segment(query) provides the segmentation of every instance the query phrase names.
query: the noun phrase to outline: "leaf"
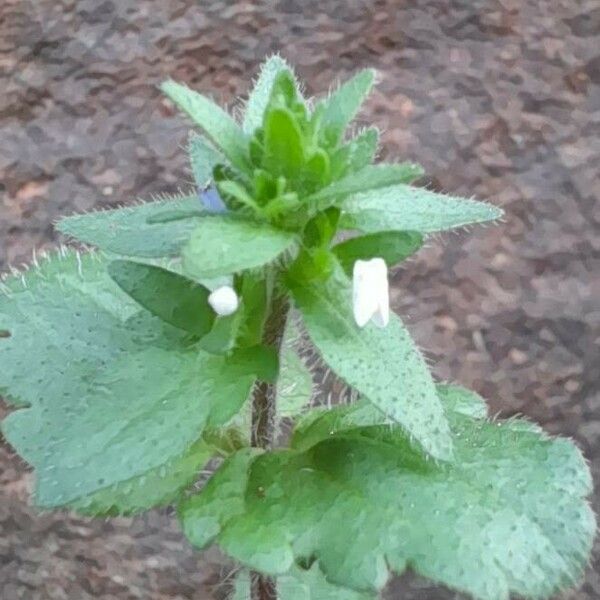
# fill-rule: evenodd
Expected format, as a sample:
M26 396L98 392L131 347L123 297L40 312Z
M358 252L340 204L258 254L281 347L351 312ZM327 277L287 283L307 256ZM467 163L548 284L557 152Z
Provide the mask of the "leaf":
M200 347L207 352L214 354L221 355L229 353L235 346L240 327L244 320L243 307L242 305L236 312L230 315L216 318L213 327L210 332L203 337L199 342Z
M172 199L151 202L110 210L70 216L59 220L56 226L60 232L87 244L91 244L105 251L127 256L150 258L158 258L177 255L199 222L196 212L201 208L197 195L176 197ZM156 222L150 221L163 213L177 214L179 218Z
M39 269L5 281L5 294L0 296L0 328L11 331L11 337L2 341L2 369L0 373L0 393L16 405L27 406L10 414L3 422L3 434L20 455L36 469L36 504L46 507L65 505L85 506L91 495L101 493L90 501L105 506L112 489L126 513L143 496L137 487L144 477L154 480L167 475L167 468L175 469L168 476L181 481L176 471L192 460L194 469L204 458L188 454L210 419L212 426L232 418L245 402L255 378L247 364L204 353L189 343L189 335L144 312L116 286L107 273L107 263L97 257L69 252L46 261ZM121 499L129 486L138 499ZM155 502L161 491L149 493L148 502ZM187 465L182 476L186 481L189 474Z
M280 357L279 377L277 381L277 390L276 405L277 415L281 418L293 418L300 414L305 407L310 403L312 397L313 383L312 375L298 354L296 348L300 334L293 322L289 319L282 343Z
M354 263L358 260L368 260L375 257L381 257L390 266L402 261L412 255L422 247L424 240L421 234L414 232L385 231L357 237L346 240L334 246L332 250L347 274L351 276Z
M591 478L583 457L571 442L522 429L516 422L489 422L450 412L457 460L441 466L425 460L411 448L401 429L384 426L363 427L352 433L327 433L327 437L304 451L285 450L256 455L241 451L226 461L200 494L187 499L178 508L186 536L200 548L215 540L226 553L246 566L273 575L283 574L297 562L315 558L330 583L367 591L381 590L391 572L402 573L408 565L420 574L483 600L508 600L510 593L527 598L547 597L578 579L590 553L595 527L594 515L585 499L591 492Z
M257 276L247 271L241 278L240 293L242 305L243 316L238 333L237 340L240 346L249 346L258 344L262 341L264 324L266 320L269 306L271 282L269 277Z
M205 188L213 178L213 169L218 164L223 164L227 162L223 155L212 146L204 137L192 132L189 137L188 146L188 151L193 175L197 186L201 189Z
M276 582L277 596L278 600L375 600L377 596L374 595L336 586L328 582L316 564L306 570L294 566L289 573L277 577ZM233 593L229 600L251 600L251 581L249 571L243 569L236 574Z
M150 470L141 475L116 484L70 503L69 507L81 514L96 516L132 515L143 511L150 507L162 507L181 499L183 491L190 487L198 478L199 472L212 456L214 452L212 447L201 440L194 444L181 456L167 462L159 467Z
M309 196L306 201L314 210L321 211L334 204L338 204L349 196L365 191L388 187L400 183L407 183L423 175L421 167L411 163L401 163L396 165L388 164L369 165L357 172L350 173L341 179L335 181L328 186Z
M182 253L184 269L189 275L199 278L207 277L209 278L238 272L262 266L271 262L294 245L296 238L292 233L276 229L267 224L220 215L206 216L196 227Z
M269 57L262 65L260 74L252 91L249 96L246 106L243 124L243 131L248 134L252 134L256 129L262 126L263 122L264 113L271 97L273 85L278 74L283 71L292 71L284 59L277 55ZM296 82L296 90L298 86Z
M297 177L305 162L305 155L301 130L292 112L286 108L271 108L267 114L265 120L263 167L274 176L282 175L291 181Z
M215 319L215 313L207 301L211 290L181 275L156 266L121 260L110 262L108 269L109 274L121 288L142 306L167 323L201 337L210 331Z
M486 419L488 412L487 406L483 398L473 391L457 385L441 384L437 384L437 391L446 409L458 413L465 415L474 419Z
M331 159L332 164L331 169L332 175L332 179L336 180L348 173L353 173L361 170L372 163L378 148L379 138L379 131L375 128L368 128L336 150Z
M243 171L248 170L248 143L245 135L240 127L228 113L209 99L185 86L168 79L161 86L162 92L172 100L176 106L184 112L199 126L204 130L210 139L223 153L232 165Z
M352 295L350 283L339 267L326 281L298 279L292 271L287 281L294 300L301 313L310 338L326 362L336 374L357 390L393 421L402 425L409 434L433 457L444 460L452 457L452 444L442 406L438 398L432 378L422 356L399 318L393 315L387 328L381 329L371 326L361 329L355 324L352 312Z
M305 450L334 434L354 431L367 426L381 425L386 424L391 426L394 424L380 410L366 400L362 399L352 404L338 407L333 410L317 408L306 414L296 423L292 440L291 446L298 450ZM438 384L435 389L443 404L446 411L463 415L476 419L485 419L487 415L487 407L485 401L474 392L463 387L444 384Z
M346 128L355 116L370 90L374 82L375 72L371 69L366 69L361 71L338 88L324 103L325 107L321 123L321 131L323 139L331 147L335 147L342 137Z
M388 188L357 195L347 200L343 205L343 211L340 226L345 228L358 229L365 232L372 232L393 230L398 231L415 231L426 233L446 230L471 224L499 219L503 213L501 209L486 203L437 193L421 188L405 185L395 185Z

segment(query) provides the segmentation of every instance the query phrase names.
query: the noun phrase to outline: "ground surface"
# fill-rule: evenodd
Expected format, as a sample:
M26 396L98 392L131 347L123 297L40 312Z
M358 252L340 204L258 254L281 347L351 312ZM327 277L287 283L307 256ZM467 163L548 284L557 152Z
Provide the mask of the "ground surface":
M600 6L597 0L471 0L386 0L300 0L242 2L175 0L2 0L0 10L0 269L29 260L33 248L47 248L58 242L50 225L58 215L121 203L175 189L191 180L180 147L188 126L161 101L155 85L169 75L229 101L247 90L248 78L264 55L278 49L295 64L313 92L327 88L334 74L344 77L362 66L376 66L382 79L364 117L384 128L385 155L412 159L425 165L435 187L491 200L507 209L504 225L440 238L394 276L394 307L410 322L413 333L429 352L439 377L470 385L489 399L495 412L527 414L552 432L574 437L590 459L596 480L600 483L600 203ZM23 464L3 446L0 456L0 595L3 600L208 599L218 557L201 559L190 550L169 513L153 513L135 520L88 521L61 514L40 515L26 505L30 478ZM456 595L407 578L391 587L390 598L442 600ZM594 561L580 590L565 597L586 600L600 598L599 560Z

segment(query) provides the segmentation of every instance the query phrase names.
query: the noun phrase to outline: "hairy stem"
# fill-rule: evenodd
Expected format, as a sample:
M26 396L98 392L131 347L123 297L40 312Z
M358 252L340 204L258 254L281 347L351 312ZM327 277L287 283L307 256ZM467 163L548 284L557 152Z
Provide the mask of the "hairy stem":
M276 385L261 381L257 385L254 391L252 405L252 446L266 449L272 447L275 433L274 429L276 393ZM288 299L284 296L275 296L272 301L270 311L265 323L263 338L263 343L279 350L283 336L289 308ZM276 582L271 578L253 571L252 576L251 596L252 600L277 600Z

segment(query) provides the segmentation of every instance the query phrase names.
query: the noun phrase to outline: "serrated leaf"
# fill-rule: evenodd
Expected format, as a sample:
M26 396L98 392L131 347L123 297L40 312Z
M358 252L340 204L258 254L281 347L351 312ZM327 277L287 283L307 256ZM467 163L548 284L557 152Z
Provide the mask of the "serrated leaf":
M296 236L292 233L276 229L267 224L220 215L206 216L196 227L182 253L184 269L187 274L197 278L209 278L238 272L262 266L271 262L295 244Z
M295 302L301 313L310 338L326 362L336 374L357 390L392 420L402 425L427 453L438 459L449 459L452 454L452 445L447 422L430 373L422 356L399 318L393 315L385 330L370 326L360 329L354 321L352 310L352 295L350 283L339 267L324 281L296 278L293 270L287 282Z
M110 210L94 212L66 217L59 220L56 226L61 233L88 244L96 246L102 250L126 256L149 258L159 258L177 255L199 222L197 211L201 207L197 195L190 195ZM171 215L171 219L152 222L155 218L166 213Z
M223 155L212 146L204 137L192 132L189 137L188 146L188 152L193 175L197 186L201 189L205 188L213 178L213 169L218 164L223 164L227 162Z
M292 112L286 108L271 108L266 115L264 129L264 146L263 167L274 176L283 176L287 179L295 179L305 163L305 157L301 130Z
M351 275L355 260L368 260L375 257L382 257L387 265L391 266L406 259L420 249L425 241L421 233L411 232L386 231L357 237L346 240L334 246L332 251L348 275Z
M376 595L365 593L333 585L328 581L315 563L311 568L306 570L294 566L289 573L276 577L277 600L376 600ZM251 580L249 571L243 569L236 574L233 593L229 600L251 600Z
M200 284L174 272L155 266L117 259L109 264L108 271L113 280L130 296L142 306L167 323L201 337L210 331L215 319L215 313L208 303L209 290Z
M181 456L168 461L164 464L140 475L114 485L77 500L67 506L79 513L92 516L107 515L105 516L132 515L143 511L151 507L161 507L171 504L181 498L182 492L191 486L198 478L199 471L208 461L214 453L213 448L200 439L194 444Z
M3 434L20 455L36 469L36 503L41 506L78 505L91 495L106 490L105 498L116 485L122 491L136 478L152 476L156 469L177 463L200 438L205 423L233 417L247 398L255 377L246 365L238 365L222 357L208 355L189 343L189 335L144 312L114 284L106 272L107 262L89 255L80 256L70 252L47 261L40 268L5 282L6 295L0 295L0 327L12 333L2 344L2 369L0 373L0 392L20 406L29 405L10 414L3 422Z
M309 196L306 201L313 210L323 210L334 204L338 205L349 196L370 190L375 195L377 190L391 186L395 184L411 182L424 174L420 166L410 163L401 163L399 164L387 164L369 165L357 172L352 172Z
M365 232L390 231L415 231L425 233L435 232L498 219L504 214L498 207L482 202L441 194L425 189L407 185L395 185L384 189L358 194L344 202L340 226L345 228L358 229Z
M411 448L400 428L373 426L339 434L327 432L327 438L302 451L278 451L260 455L241 452L226 461L200 494L184 501L178 509L187 537L201 548L215 539L226 553L250 568L274 575L284 574L295 563L316 557L329 582L367 591L383 588L390 571L401 573L409 565L420 574L484 600L508 600L511 593L528 598L544 598L576 581L588 558L595 529L594 515L585 499L591 492L590 473L578 449L567 440L555 439L517 427L514 422L489 422L450 412L457 460L441 466L426 460ZM210 533L199 524L211 524Z
M256 129L262 126L264 113L271 97L273 85L278 74L283 71L291 71L289 65L280 56L274 55L269 58L262 64L260 73L255 85L249 96L246 106L243 123L243 129L245 133L249 134L253 133ZM296 89L298 92L298 86L296 82Z
M324 109L321 124L321 136L330 147L334 147L341 139L348 124L352 121L369 92L373 84L375 73L372 69L366 69L361 71L334 91L324 103Z
M162 92L167 96L200 127L204 130L210 139L223 153L232 165L243 171L248 170L248 144L247 139L241 128L229 114L211 100L187 87L172 80L167 80L161 86Z

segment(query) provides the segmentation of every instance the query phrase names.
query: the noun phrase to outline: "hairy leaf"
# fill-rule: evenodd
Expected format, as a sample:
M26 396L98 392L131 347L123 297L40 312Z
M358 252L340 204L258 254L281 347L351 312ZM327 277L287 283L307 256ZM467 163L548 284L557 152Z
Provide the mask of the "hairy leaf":
M284 59L277 55L273 55L262 64L260 74L252 91L249 96L246 106L243 123L243 129L245 133L249 134L253 133L256 129L262 126L264 113L271 97L272 88L278 74L283 71L292 71ZM296 82L296 88L298 92L298 86Z
M498 207L482 202L437 193L426 189L405 185L396 185L386 188L358 194L344 202L340 226L370 232L393 230L398 231L415 231L425 233L441 231L476 223L480 223L500 218L503 213Z
M102 250L126 256L149 258L158 258L177 255L199 222L197 212L200 207L199 201L196 195L178 197L168 200L155 201L111 210L94 212L66 217L58 221L57 228L60 232L87 244L95 245ZM164 213L171 214L171 219L152 221Z
M125 481L120 482L72 502L68 506L79 513L94 516L105 515L109 516L124 515L132 515L146 510L150 507L162 507L173 503L182 498L182 493L198 479L199 472L215 452L212 447L200 439L182 455L166 462L160 466Z
M121 288L142 306L169 324L199 336L205 335L211 329L216 315L208 302L210 290L196 282L174 272L155 266L123 260L110 262L108 269L109 274Z
M390 266L402 261L409 257L422 247L424 240L421 234L414 232L385 231L353 238L344 241L334 246L332 250L347 274L351 275L356 260L368 260L375 257L381 257Z
M294 234L274 228L267 224L224 216L215 215L203 219L192 233L190 240L183 250L182 255L184 268L187 273L197 278L212 277L234 273L262 266L271 262L294 245L296 238Z
M331 161L331 172L332 180L334 181L349 173L353 173L361 170L373 162L377 149L379 140L379 131L375 128L368 128L341 146L332 154Z
M316 210L323 210L333 204L339 204L349 196L369 190L376 196L376 190L401 183L409 183L422 175L422 169L417 165L410 163L401 163L396 165L388 164L368 165L359 171L350 173L308 197L306 201Z
M115 285L106 272L107 262L89 255L80 256L70 252L47 261L39 270L27 272L22 279L12 278L4 283L5 294L0 296L0 328L8 330L12 335L1 343L2 367L0 374L0 392L21 408L10 414L3 423L3 435L36 470L36 503L41 506L75 505L85 506L90 495L106 490L102 500L91 500L105 505L111 489L124 494L129 483L133 494L142 477L159 478L168 465L176 467L189 459L197 466L196 457L185 456L198 440L208 419L215 425L233 417L245 401L255 377L247 361L210 355L189 344L189 335L144 312ZM123 499L123 510L129 511L131 503ZM157 497L149 493L149 503Z
M363 427L350 431L326 431L326 438L301 451L282 451L259 454L242 451L227 460L201 493L184 501L178 509L184 530L193 544L203 547L214 540L233 558L254 569L274 575L283 574L297 562L315 558L330 582L366 591L381 589L391 571L401 573L409 565L420 574L484 600L508 600L510 594L534 598L546 597L577 580L589 554L595 527L593 514L584 498L592 491L589 471L579 451L570 441L550 438L521 426L518 421L491 422L449 412L457 458L451 463L441 465L428 461L412 449L402 430L388 425Z
M241 128L228 113L212 101L184 85L168 80L161 85L161 90L184 112L198 125L204 130L210 139L223 153L232 165L243 171L248 168L248 146L246 137Z
M193 175L197 186L201 189L205 188L212 179L214 167L218 164L223 164L227 162L223 155L212 146L204 137L192 132L189 137L188 146L188 151Z
M323 138L329 146L335 146L342 137L346 128L355 116L370 90L373 84L375 73L372 69L366 69L361 71L334 91L324 103L324 109L321 124L321 130Z
M326 281L299 279L291 272L289 283L294 300L300 311L311 339L332 370L376 406L388 417L403 426L409 434L415 438L426 452L439 459L449 459L452 454L452 445L448 427L431 375L423 358L399 318L393 315L387 328L381 329L371 326L361 329L355 324L352 311L352 295L350 283L339 267Z

